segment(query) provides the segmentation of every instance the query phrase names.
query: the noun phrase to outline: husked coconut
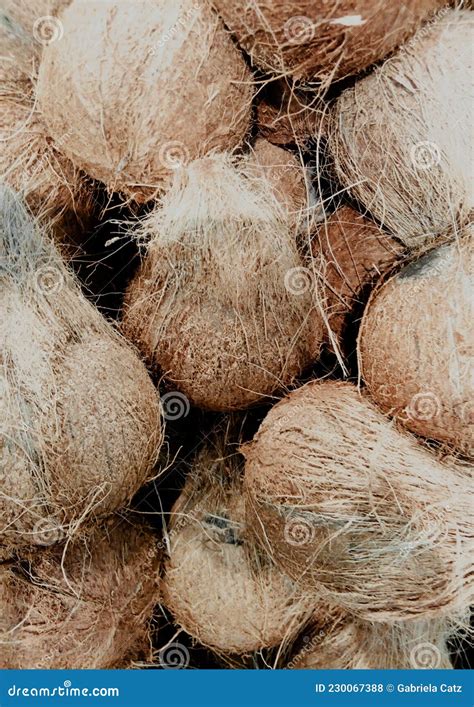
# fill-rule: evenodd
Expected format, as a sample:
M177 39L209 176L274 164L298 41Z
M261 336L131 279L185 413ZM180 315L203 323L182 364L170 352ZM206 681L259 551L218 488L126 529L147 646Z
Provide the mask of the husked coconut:
M470 496L471 477L465 469L443 461L419 444L415 438L396 429L352 384L327 381L309 383L291 394L269 412L252 443L243 448L246 459L245 477L247 521L256 539L280 567L310 592L328 591L328 600L365 619L380 621L449 617L465 610L473 597L473 527Z
M24 546L48 544L79 532L82 524L112 512L126 504L151 474L161 442L159 398L143 364L135 352L87 300L52 244L31 220L20 201L11 190L3 186L0 190L0 380L0 546L19 548Z
M473 68L474 16L472 12L446 9L433 23L421 29L414 38L381 66L343 92L332 108L329 147L338 179L366 209L396 237L413 249L438 238L467 220L474 205L474 183L472 166L474 159L471 123L474 94Z
M137 235L146 242L146 253L141 269L128 288L123 318L123 331L141 350L152 367L164 373L194 405L207 409L226 411L242 409L291 384L318 356L322 335L322 321L317 305L313 273L305 266L286 212L275 193L275 185L263 174L256 174L254 159L235 160L224 154L198 160L176 173L172 188L141 225Z
M39 551L22 553L21 558L0 565L0 605L2 620L0 626L0 669L58 669L62 670L124 668L132 661L152 657L150 627L154 606L159 602L158 587L159 555L155 538L149 530L113 517L89 536Z
M382 0L270 0L253 0L244 4L239 0L212 0L213 4L242 47L249 54L253 64L267 72L309 81L330 82L361 71L386 56L413 34L423 21L444 4L443 0L404 0L400 2L386 2Z
M172 613L178 624L201 643L219 652L243 654L280 644L295 635L312 614L314 599L303 594L292 581L249 541L247 535L241 474L243 465L234 448L226 445L223 437L212 440L201 449L197 456L185 487L173 508L167 533L168 555L164 562L164 572L161 589L164 604Z
M303 646L286 667L294 669L355 670L383 670L448 669L452 668L447 642L456 632L456 628L443 619L397 621L384 623L364 621L339 610L334 610L327 616L321 616L318 608L310 626L305 632Z
M405 267L375 291L365 311L359 335L358 351L360 371L372 398L380 408L416 434L445 443L461 454L474 456L474 340L472 330L474 311L474 229L471 225L456 241L431 250Z
M45 46L39 73L37 94L40 107L52 138L61 142L61 150L74 164L105 184L110 191L117 191L139 202L147 201L163 190L177 167L215 150L231 150L242 143L250 126L253 91L252 75L217 15L207 2L191 0L164 0L158 3L141 0L122 2L118 0L74 0L61 16L64 34L61 40Z

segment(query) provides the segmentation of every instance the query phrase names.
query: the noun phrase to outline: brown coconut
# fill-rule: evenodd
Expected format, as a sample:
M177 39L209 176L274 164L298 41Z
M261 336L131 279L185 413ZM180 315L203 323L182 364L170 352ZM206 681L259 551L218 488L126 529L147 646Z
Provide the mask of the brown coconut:
M241 473L243 464L234 447L226 446L223 438L217 438L204 446L198 454L184 489L173 508L167 534L168 555L164 562L164 572L161 589L164 604L172 613L177 623L199 642L219 652L242 654L277 645L294 637L313 612L314 599L303 595L292 581L249 541L247 535Z
M267 72L282 75L290 75L297 79L327 83L359 72L387 55L408 38L433 11L445 4L442 0L404 0L400 2L386 2L382 0L281 0L254 0L243 5L240 0L212 0L214 5L245 51L249 54L253 64Z
M147 252L141 269L128 288L123 319L123 331L143 352L151 366L163 372L193 404L203 408L222 411L242 409L289 385L318 356L322 333L322 324L316 306L312 273L304 266L286 213L275 195L273 184L262 175L255 175L255 163L244 160L237 162L226 154L199 159L177 173L172 187L155 211L144 221L138 233L147 243Z
M0 191L0 303L2 315L0 331L0 545L11 547L47 545L78 532L83 522L108 514L126 504L151 474L161 442L159 398L145 368L135 352L85 299L78 285L52 245L31 221L23 206L11 191L4 187Z
M465 608L473 598L472 547L473 528L470 497L470 478L466 472L440 460L408 434L400 432L350 383L311 382L294 392L272 409L262 424L253 442L244 448L246 459L245 480L248 522L257 540L282 569L309 591L327 590L330 601L365 619L381 621L448 616Z
M436 21L419 31L415 38L382 66L344 92L333 107L329 144L337 176L341 182L386 228L410 247L416 247L438 237L457 224L465 222L474 204L473 171L474 156L472 143L473 57L471 49L474 39L473 13L468 11L445 10Z
M462 454L474 456L474 342L472 334L472 324L474 312L472 283L474 275L474 229L472 225L459 240L430 251L401 270L374 293L364 314L360 331L358 347L360 371L372 398L380 408L413 432L447 444Z
M74 163L95 178L105 183L111 191L119 191L139 202L150 199L163 188L177 166L216 150L232 149L242 142L250 125L253 91L251 73L218 17L206 2L197 3L192 0L168 0L158 3L141 0L122 2L115 0L75 0L61 17L64 29L63 39L45 47L39 74L38 100L51 136L61 142L61 149Z
M34 552L25 552L20 559L0 565L0 604L2 619L0 630L1 653L0 669L103 669L128 667L130 661L151 658L150 622L155 604L159 602L157 577L159 566L159 557L155 538L150 531L112 517L104 527L100 527L88 538Z
M273 144L278 145L297 145L303 148L308 141L320 132L320 128L323 122L323 111L312 106L305 94L298 92L284 80L279 80L268 85L266 93L258 104L257 109L257 122L259 134Z
M379 670L396 669L400 670L427 669L452 669L447 640L456 633L456 629L445 620L440 619L401 621L386 623L364 621L339 610L333 610L327 617L316 613L311 625L305 631L301 649L285 667L292 669L320 669L333 670L350 669Z
M403 247L388 234L383 231L373 222L349 206L342 206L321 225L312 242L312 255L320 263L319 267L326 291L326 310L328 321L330 338L334 346L340 348L343 344L343 339L348 317L362 301L368 290L403 254Z

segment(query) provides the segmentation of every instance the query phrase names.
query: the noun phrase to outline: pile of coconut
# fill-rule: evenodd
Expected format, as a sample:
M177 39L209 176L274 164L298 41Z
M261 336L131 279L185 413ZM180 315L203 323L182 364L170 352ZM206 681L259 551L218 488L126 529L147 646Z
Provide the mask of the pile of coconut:
M474 17L467 3L438 0L324 0L256 0L244 4L230 0L40 0L5 0L0 13L0 504L0 668L225 667L307 669L447 668L453 666L453 647L469 640L469 607L474 603L472 477L474 455L472 297L474 266L472 106L474 99L472 52ZM89 286L95 272L105 273L96 290Z

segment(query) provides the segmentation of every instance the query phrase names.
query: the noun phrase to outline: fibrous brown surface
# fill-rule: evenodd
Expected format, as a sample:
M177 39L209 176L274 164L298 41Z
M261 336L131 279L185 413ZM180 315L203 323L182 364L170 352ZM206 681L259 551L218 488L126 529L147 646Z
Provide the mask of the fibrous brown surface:
M305 631L306 635L303 647L287 666L292 669L369 670L379 670L448 669L452 668L447 642L457 631L448 621L436 619L424 620L398 621L387 623L363 621L343 612L334 610L322 618L319 611L315 613L311 627Z
M473 284L474 270L474 229L471 225L455 242L431 250L402 269L373 294L363 317L358 344L360 371L372 398L380 408L413 432L444 443L463 454L474 456L474 340L472 330L474 314Z
M196 161L177 173L172 187L155 211L144 221L139 232L147 242L147 251L141 270L128 288L122 329L136 344L154 367L160 370L198 407L223 411L242 409L291 384L298 375L317 358L322 335L322 324L317 306L313 275L303 264L287 215L275 195L273 184L261 175L255 175L255 164L233 161L229 155L218 155Z
M125 505L151 474L161 442L159 398L143 364L137 355L85 298L54 247L36 227L13 192L3 186L0 192L0 300L2 316L0 328L0 546L12 547L47 545L79 532L85 519L92 521Z
M73 163L106 185L112 191L118 191L140 202L153 198L166 184L177 167L214 150L231 150L243 141L250 125L253 90L251 74L220 20L207 3L185 0L151 3L146 0L120 3L115 0L76 0L60 17L65 31L62 40L45 47L38 80L38 100L50 133Z
M398 430L350 384L333 382L312 382L292 393L269 412L252 443L243 448L246 459L245 480L248 522L257 540L279 566L309 591L327 590L332 602L366 619L380 621L449 616L465 609L473 599L472 548L473 526L469 495L470 479L466 470L442 461L418 444L415 438Z
M127 667L131 660L150 659L151 647L149 628L154 606L158 601L158 587L159 555L155 538L149 530L112 517L108 522L86 538L39 551L22 553L22 557L0 565L0 640L1 644L0 669L102 669Z
M404 0L400 2L387 2L379 0L253 0L243 3L239 0L212 0L214 5L243 48L247 51L255 65L270 73L290 75L297 79L327 82L357 73L386 56L409 37L432 12L444 5L443 0Z
M324 112L318 102L314 107L306 95L298 92L284 80L279 80L267 85L267 92L257 105L257 122L259 134L273 144L278 145L291 145L295 144L304 148L307 141L320 133L324 120Z
M412 248L416 248L443 235L449 230L466 222L474 205L472 110L474 97L472 44L474 40L473 12L446 9L433 23L421 29L414 38L381 66L346 90L336 102L332 111L329 145L338 179L364 206L372 215L396 237Z
M373 222L349 206L343 206L330 216L320 227L312 242L312 254L320 264L319 268L326 290L326 310L331 334L336 337L337 345L341 344L348 317L370 286L402 256L403 250L402 246L388 234L384 232Z
M220 652L241 654L280 644L294 636L313 612L313 598L304 595L291 580L249 541L247 536L241 474L243 462L233 447L226 447L221 438L200 450L181 496L173 507L168 532L168 556L165 561L162 585L163 602L172 612L177 623L200 642Z

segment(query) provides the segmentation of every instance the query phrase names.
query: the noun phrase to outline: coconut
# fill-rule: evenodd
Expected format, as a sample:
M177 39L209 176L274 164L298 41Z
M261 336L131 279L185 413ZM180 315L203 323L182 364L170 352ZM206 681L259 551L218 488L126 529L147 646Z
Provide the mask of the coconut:
M173 185L156 210L142 223L138 235L147 241L147 252L141 270L131 283L126 295L122 328L146 356L151 366L165 373L193 404L203 408L222 411L242 409L287 386L318 356L322 333L322 324L316 307L312 273L304 267L286 214L275 195L274 185L262 175L255 176L255 163L245 159L239 162L224 154L201 159L177 171Z
M297 92L294 87L283 80L270 83L267 88L266 93L260 101L257 107L257 121L259 134L273 144L278 145L295 145L303 147L319 130L322 123L322 113L318 104L318 109L314 108L308 100L305 94Z
M61 16L64 32L62 40L45 47L39 74L38 99L51 136L61 142L62 151L79 167L105 184L112 191L119 191L139 202L150 199L165 186L176 166L204 155L213 150L232 149L242 143L250 124L253 93L251 73L219 19L207 3L197 3L192 0L168 0L158 3L141 0L132 3L115 0L74 0Z
M167 534L168 555L164 562L164 574L161 589L164 603L180 626L201 643L219 652L243 654L279 644L294 637L313 612L314 599L303 595L292 581L278 570L273 563L248 540L247 535L241 473L243 465L236 451L220 437L210 440L198 453L183 491L173 508Z
M92 223L95 208L93 187L89 180L66 158L61 154L46 133L45 127L34 101L32 84L27 80L23 79L3 84L0 90L0 179L24 197L30 209L52 233L57 243L67 247L82 240L81 235Z
M0 669L102 669L127 667L130 661L151 656L150 626L154 606L158 603L158 581L159 556L155 539L149 530L112 517L105 526L95 530L90 537L38 551L23 553L21 559L0 565L0 601L2 620L0 639L2 646Z
M292 393L269 412L252 443L243 449L246 457L245 484L248 499L247 519L256 539L282 569L309 591L327 590L329 600L363 618L378 621L443 616L465 608L473 598L472 545L473 530L468 473L439 459L407 433L398 431L352 384L327 381L310 383Z
M387 55L408 38L433 11L444 5L443 0L406 0L402 3L388 3L383 0L313 0L254 0L243 5L240 0L212 0L213 4L256 66L269 73L291 75L297 79L329 83L333 80L357 73Z
M342 206L325 221L312 241L312 254L320 263L319 267L326 290L326 306L331 340L337 348L343 346L343 339L348 317L363 300L369 287L402 256L403 250L396 240L382 230L373 222L349 206Z
M346 90L336 102L332 111L329 145L338 179L388 230L410 247L417 247L444 234L450 228L466 221L474 204L472 165L474 160L471 129L473 88L472 44L474 40L473 16L471 12L446 9L435 22L421 30L411 42L375 71Z
M374 293L364 314L358 342L360 370L372 398L378 405L410 430L425 437L448 444L460 453L474 456L474 394L472 320L473 316L472 295L472 280L474 276L474 227L470 226L458 241L431 250L402 269Z
M368 622L334 609L329 619L316 614L310 627L306 629L302 647L286 667L293 669L324 669L328 670L355 669L376 670L399 669L448 669L452 668L447 642L455 630L447 621L442 619L399 621L388 623Z
M0 196L0 378L0 544L9 547L50 543L79 531L83 521L108 514L127 503L149 476L154 466L161 440L159 398L143 364L134 351L86 300L52 244L32 222L21 203L9 189L2 187Z

